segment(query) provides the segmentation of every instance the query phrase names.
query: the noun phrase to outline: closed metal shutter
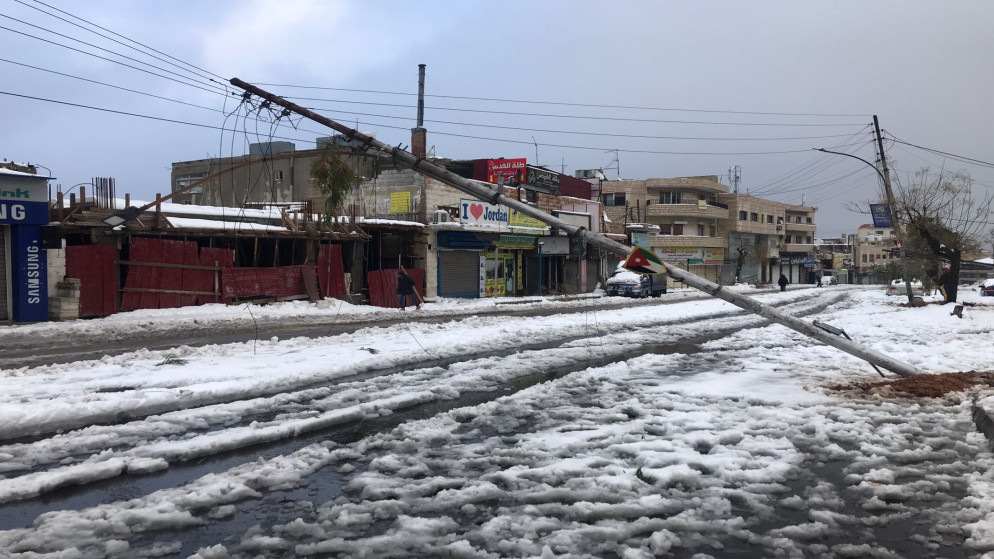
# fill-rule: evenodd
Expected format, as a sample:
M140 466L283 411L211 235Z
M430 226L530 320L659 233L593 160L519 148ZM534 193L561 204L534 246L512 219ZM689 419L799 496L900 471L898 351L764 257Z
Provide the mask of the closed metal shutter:
M0 320L10 320L10 314L8 298L8 263L7 232L8 226L0 226Z
M440 297L451 297L474 298L479 297L479 281L480 255L479 251L449 250L439 250L438 255L439 276L438 293Z

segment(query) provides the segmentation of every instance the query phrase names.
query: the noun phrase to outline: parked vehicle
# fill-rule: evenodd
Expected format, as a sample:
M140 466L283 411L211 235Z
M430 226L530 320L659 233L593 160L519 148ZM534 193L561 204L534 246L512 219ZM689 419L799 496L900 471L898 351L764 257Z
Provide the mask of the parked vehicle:
M982 280L978 285L979 291L981 296L994 296L994 278L988 278L990 279Z
M907 295L907 290L903 279L895 279L888 285L886 291L887 295ZM922 282L914 278L911 282L912 294L915 296L924 296L924 288Z
M662 274L654 275L640 275L622 268L615 272L613 276L607 280L607 296L621 296L639 298L650 297L657 297L667 292L666 275Z
M819 278L817 286L820 287L833 285L837 285L839 280L834 276L826 276Z

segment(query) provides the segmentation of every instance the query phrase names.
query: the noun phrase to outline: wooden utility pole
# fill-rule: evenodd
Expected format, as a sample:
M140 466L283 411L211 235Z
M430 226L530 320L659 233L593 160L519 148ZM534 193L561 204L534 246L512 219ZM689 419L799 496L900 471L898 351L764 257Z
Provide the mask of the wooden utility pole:
M231 84L252 94L330 128L373 149L391 156L395 162L491 204L500 204L555 228L563 230L587 243L619 256L628 256L630 247L543 212L537 208L502 194L502 189L495 185L489 187L462 177L439 165L394 146L389 145L236 78L232 78ZM677 280L819 341L905 377L916 375L922 372L913 366L833 334L749 297L726 289L722 286L675 266L666 265L667 272Z
M877 115L873 115L873 122L882 169L880 174L883 181L888 207L891 215L891 225L897 231L900 244L898 248L909 306L914 304L914 298L911 283L912 283L907 262L905 246L905 235L896 211L896 204L891 185L888 168Z

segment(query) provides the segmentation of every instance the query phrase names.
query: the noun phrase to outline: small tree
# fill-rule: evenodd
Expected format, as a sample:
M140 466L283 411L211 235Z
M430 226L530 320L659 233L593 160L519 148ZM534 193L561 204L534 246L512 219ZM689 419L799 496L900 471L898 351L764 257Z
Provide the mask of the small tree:
M916 172L914 180L907 186L899 184L896 202L898 216L905 225L905 246L915 251L949 263L950 287L947 294L949 301L956 302L962 255L979 250L989 221L992 199L990 194L981 195L973 193L971 177L965 172L943 173L933 180L927 168Z
M324 196L326 196L322 221L327 224L331 223L340 213L343 205L352 189L359 179L358 174L346 163L339 157L339 151L332 146L328 146L317 160L312 163L310 174Z

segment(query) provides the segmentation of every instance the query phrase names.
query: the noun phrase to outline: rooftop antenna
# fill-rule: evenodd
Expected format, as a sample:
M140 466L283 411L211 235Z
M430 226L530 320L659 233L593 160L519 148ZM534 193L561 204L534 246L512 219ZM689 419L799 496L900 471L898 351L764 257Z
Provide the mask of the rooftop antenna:
M739 186L741 179L741 168L739 165L735 165L729 169L729 181L732 188L733 193L738 193Z
M603 168L602 171L612 169L616 170L617 176L616 178L620 179L620 166L619 151L617 148L612 150L606 150L605 153L614 153L614 158L608 165Z

